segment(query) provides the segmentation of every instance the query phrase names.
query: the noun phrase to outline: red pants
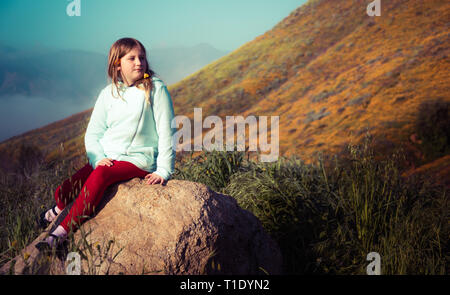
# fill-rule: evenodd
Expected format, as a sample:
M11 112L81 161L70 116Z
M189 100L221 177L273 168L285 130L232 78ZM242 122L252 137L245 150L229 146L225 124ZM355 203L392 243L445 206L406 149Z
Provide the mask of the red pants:
M55 198L58 208L62 210L76 197L73 205L65 218L60 225L68 232L76 230L94 211L99 204L107 187L116 182L127 180L137 177L144 178L149 172L139 168L130 162L113 160L113 166L99 166L94 170L89 163L79 170L71 177L63 182L55 191Z

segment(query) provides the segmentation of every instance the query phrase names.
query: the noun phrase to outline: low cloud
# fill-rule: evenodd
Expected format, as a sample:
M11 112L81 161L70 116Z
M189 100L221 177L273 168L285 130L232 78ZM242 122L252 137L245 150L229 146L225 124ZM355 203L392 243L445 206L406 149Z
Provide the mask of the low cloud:
M94 99L91 101L77 101L67 98L62 98L57 100L40 97L32 97L20 95L15 95L0 98L0 143L13 136L19 135L31 130L42 127L51 123L68 117L69 116L93 107L95 103Z

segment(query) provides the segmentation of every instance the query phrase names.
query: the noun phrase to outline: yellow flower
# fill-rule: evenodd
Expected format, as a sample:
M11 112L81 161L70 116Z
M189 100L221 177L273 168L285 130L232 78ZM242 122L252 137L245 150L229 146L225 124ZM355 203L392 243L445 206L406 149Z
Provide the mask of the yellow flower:
M24 260L27 261L30 256L30 253L26 252L24 254Z
M146 72L144 75L144 79L148 78L149 76Z

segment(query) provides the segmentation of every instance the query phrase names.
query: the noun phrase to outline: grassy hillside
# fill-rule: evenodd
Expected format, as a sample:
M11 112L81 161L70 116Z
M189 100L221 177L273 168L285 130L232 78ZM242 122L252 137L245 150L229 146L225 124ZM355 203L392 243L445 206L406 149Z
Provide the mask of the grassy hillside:
M298 155L308 163L319 153L327 155L341 154L347 143L359 143L367 129L374 135L376 148L387 154L396 147L403 146L405 155L404 170L409 174L422 165L435 161L435 165L449 165L445 157L448 153L448 117L450 101L449 92L449 45L448 21L450 14L450 2L443 0L394 0L383 3L381 17L369 17L366 13L367 0L331 1L310 1L295 10L272 29L181 81L168 87L174 102L176 115L185 115L193 119L193 107L202 107L203 118L209 115L219 115L225 123L225 115L280 116L280 155ZM62 121L17 137L0 145L0 149L9 151L23 141L37 145L50 160L58 153L63 157L82 159L85 152L83 138L91 109ZM61 152L61 143L68 148ZM423 107L428 103L432 109Z
M193 114L192 107L203 107L203 117L210 115L280 115L280 141L282 154L296 154L308 161L319 151L338 153L347 142L358 142L368 128L379 141L378 148L388 150L401 144L405 146L409 165L421 165L423 155L413 152L418 148L408 138L417 131L415 125L419 115L419 107L425 100L445 101L447 110L450 100L449 94L448 23L450 4L446 1L412 1L391 1L383 3L382 17L372 18L365 14L366 1L312 1L298 8L271 30L186 79L172 86L171 91L175 96L180 109Z

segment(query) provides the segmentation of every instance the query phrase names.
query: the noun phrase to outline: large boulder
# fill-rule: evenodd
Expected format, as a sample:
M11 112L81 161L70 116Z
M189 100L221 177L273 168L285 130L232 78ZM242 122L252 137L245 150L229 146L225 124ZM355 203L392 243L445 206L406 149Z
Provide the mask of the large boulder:
M254 215L238 206L235 198L212 191L205 185L189 181L171 180L165 186L157 185L147 185L144 179L136 178L110 186L107 190L95 216L86 222L82 226L74 235L74 243L77 247L76 252L81 255L81 272L87 274L250 274L281 274L281 266L282 260L279 248L262 227L259 221ZM56 274L66 273L67 263L65 259L54 259L49 273Z

